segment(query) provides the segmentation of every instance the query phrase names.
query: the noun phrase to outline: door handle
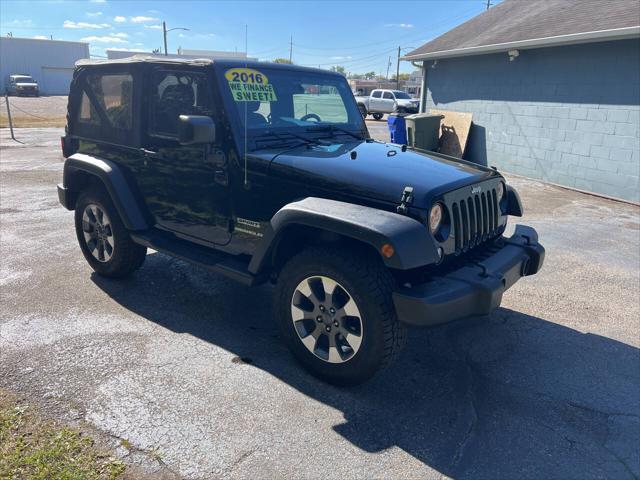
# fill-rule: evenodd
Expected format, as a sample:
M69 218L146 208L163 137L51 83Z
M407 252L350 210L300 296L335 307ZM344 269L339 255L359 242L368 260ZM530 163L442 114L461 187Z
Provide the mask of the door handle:
M146 156L153 156L157 155L157 152L145 149L146 148L141 148L140 151Z
M219 184L223 186L228 186L228 175L226 170L227 169L218 167L214 171L214 181Z

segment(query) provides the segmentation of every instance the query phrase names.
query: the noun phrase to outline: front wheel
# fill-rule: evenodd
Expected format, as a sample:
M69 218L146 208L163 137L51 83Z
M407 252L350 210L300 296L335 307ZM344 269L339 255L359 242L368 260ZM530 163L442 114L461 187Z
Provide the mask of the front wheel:
M367 119L366 118L368 114L367 107L364 105L359 103L358 108L363 118Z
M329 383L340 385L355 385L366 381L396 356L404 343L406 335L405 328L398 322L392 300L393 278L377 257L350 250L338 252L322 248L313 248L304 251L291 259L285 266L280 275L276 296L276 317L286 343L294 355L312 374Z
M380 120L382 119L384 114L382 113L375 113L374 112L373 117L376 120Z
M143 264L146 256L146 247L137 244L132 241L110 198L107 193L100 189L93 191L88 191L80 195L75 207L75 224L77 238L84 257L96 273L106 277L121 278L129 275Z

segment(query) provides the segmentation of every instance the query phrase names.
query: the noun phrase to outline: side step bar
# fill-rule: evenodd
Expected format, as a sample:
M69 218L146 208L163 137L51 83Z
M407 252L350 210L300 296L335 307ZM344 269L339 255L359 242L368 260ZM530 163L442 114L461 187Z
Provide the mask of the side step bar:
M248 262L241 261L237 257L177 238L169 233L149 231L142 232L131 232L131 239L139 244L204 268L213 272L222 274L247 286L252 286L266 281L266 277L264 278L254 275L248 271Z

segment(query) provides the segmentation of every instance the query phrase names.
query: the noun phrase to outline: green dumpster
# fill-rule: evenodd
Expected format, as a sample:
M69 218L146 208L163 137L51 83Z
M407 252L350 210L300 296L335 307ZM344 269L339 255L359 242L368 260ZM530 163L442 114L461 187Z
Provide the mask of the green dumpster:
M445 116L424 113L410 115L405 117L407 136L407 142L408 146L431 151L437 151L439 143L440 122Z

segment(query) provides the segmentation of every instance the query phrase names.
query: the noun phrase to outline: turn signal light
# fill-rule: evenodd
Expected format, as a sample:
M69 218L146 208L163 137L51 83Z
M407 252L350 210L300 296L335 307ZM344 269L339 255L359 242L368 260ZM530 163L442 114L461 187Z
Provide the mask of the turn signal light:
M392 245L387 243L388 244L384 244L381 248L381 252L383 256L387 258L391 258L394 255L395 251Z

